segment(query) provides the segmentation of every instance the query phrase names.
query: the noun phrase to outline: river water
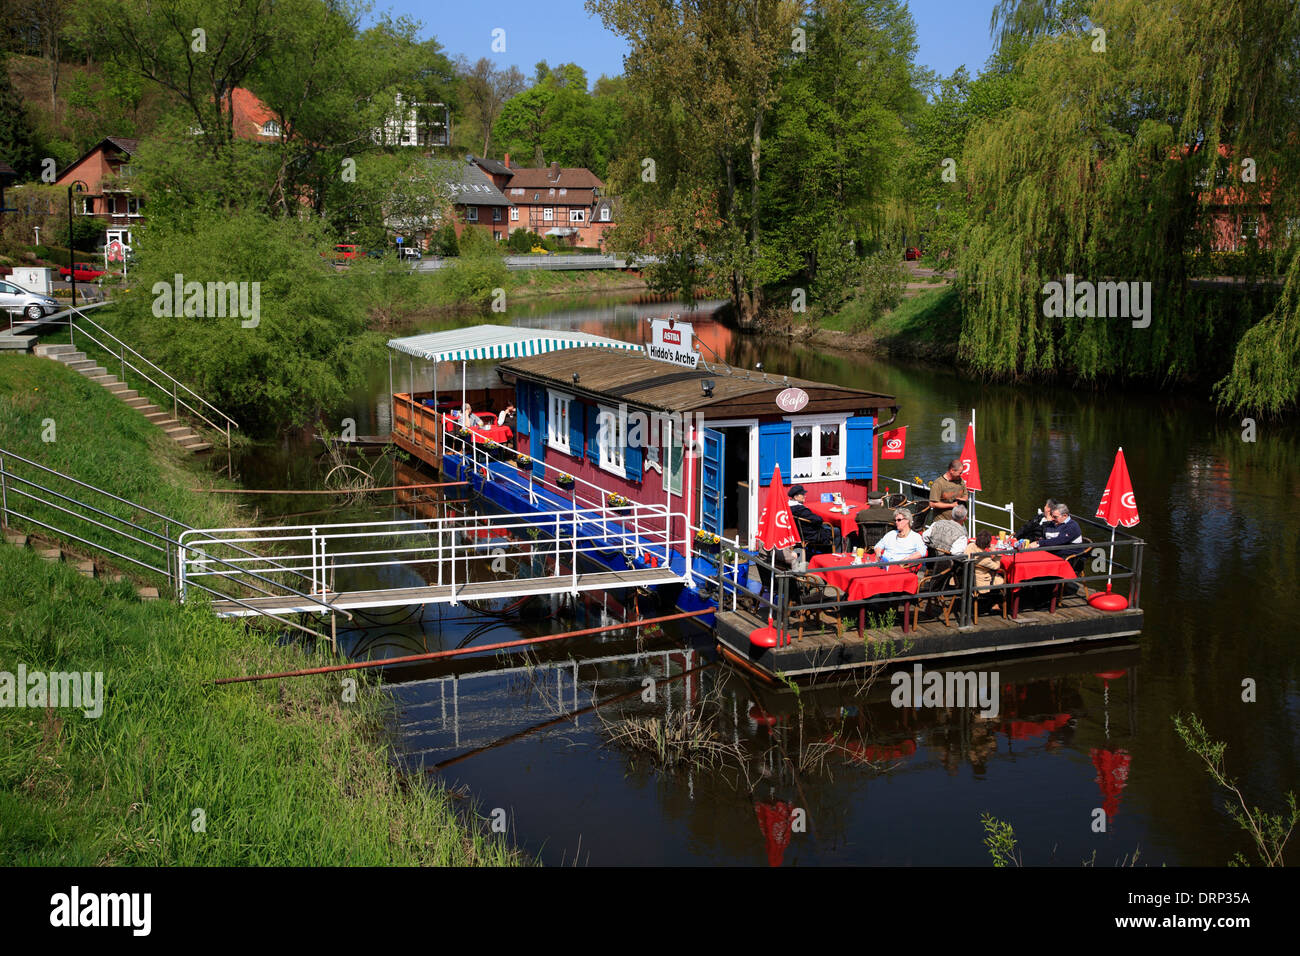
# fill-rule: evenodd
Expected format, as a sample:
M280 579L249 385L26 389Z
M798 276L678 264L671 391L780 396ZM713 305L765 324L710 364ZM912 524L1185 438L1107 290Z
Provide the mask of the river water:
M466 795L465 807L505 825L505 838L547 864L988 865L982 816L1012 824L1025 864L1223 865L1251 844L1225 813L1225 798L1174 732L1173 716L1195 713L1227 748L1226 763L1250 803L1279 811L1286 790L1300 789L1300 714L1296 632L1290 608L1300 565L1300 435L1262 421L1251 432L1198 399L1167 394L975 383L941 368L742 337L697 315L697 335L730 364L895 394L908 432L907 458L884 473L932 479L959 450L971 408L977 409L979 461L987 500L1015 503L1019 521L1049 495L1087 516L1095 511L1119 445L1125 449L1147 544L1141 593L1147 626L1134 644L979 665L998 672L1000 711L894 708L887 683L772 691L717 663L707 634L689 622L637 639L620 632L552 645L529 657L486 654L459 663L389 669L385 680L396 704L392 729L404 767ZM596 597L534 600L504 617L458 606L376 611L364 616L367 628L342 633L343 648L353 657L381 657L497 642L619 621L626 612L616 601ZM533 305L507 317L516 324L579 329L641 342L647 318L680 306L599 300L568 308ZM303 440L290 439L246 454L236 469L248 487L313 487L324 470ZM353 417L359 435L387 432L387 365L338 417ZM693 760L667 765L642 745L658 737L694 739ZM262 502L268 512L321 506L283 497ZM396 386L406 387L408 369L396 368ZM456 379L443 367L443 388Z

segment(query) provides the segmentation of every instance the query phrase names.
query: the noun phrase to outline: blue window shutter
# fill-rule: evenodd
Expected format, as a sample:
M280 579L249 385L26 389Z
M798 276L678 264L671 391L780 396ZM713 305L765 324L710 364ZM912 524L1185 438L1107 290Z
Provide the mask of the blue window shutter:
M533 410L533 438L530 447L534 473L544 476L545 469L543 463L545 459L548 429L547 422L547 409L548 397L547 392L543 387L532 388Z
M770 482L776 465L781 467L783 483L789 484L791 477L791 423L784 421L759 424L759 481L764 485Z
M869 480L872 476L873 454L873 417L849 417L846 423L846 478L851 479Z
M584 427L586 415L583 404L575 398L570 400L569 409L569 444L570 452L575 458L582 459L584 454Z
M599 418L600 410L598 406L590 405L587 407L587 433L588 437L587 448L587 459L598 466L600 460L598 439L599 435Z
M625 450L625 470L627 479L639 483L642 479L642 462L643 452L640 446L635 447L627 446Z
M516 433L525 436L530 434L529 424L530 412L531 389L528 383L520 381L516 384L515 402L516 408Z

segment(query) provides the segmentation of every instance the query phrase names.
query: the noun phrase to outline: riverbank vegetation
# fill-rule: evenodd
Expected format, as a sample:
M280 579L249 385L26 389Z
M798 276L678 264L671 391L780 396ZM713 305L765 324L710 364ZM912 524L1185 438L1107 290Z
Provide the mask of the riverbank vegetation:
M202 605L139 601L132 582L84 578L68 565L46 563L33 552L0 543L0 662L5 670L103 672L103 714L92 720L76 709L0 709L0 861L7 865L272 865L502 864L516 861L509 849L460 817L444 791L401 776L383 736L384 700L359 678L355 702L336 676L215 688L214 678L322 664L321 653L270 643L266 634L214 616ZM214 481L159 431L98 386L58 364L33 357L8 357L0 381L0 445L201 527L238 523L230 496L200 495L188 489Z

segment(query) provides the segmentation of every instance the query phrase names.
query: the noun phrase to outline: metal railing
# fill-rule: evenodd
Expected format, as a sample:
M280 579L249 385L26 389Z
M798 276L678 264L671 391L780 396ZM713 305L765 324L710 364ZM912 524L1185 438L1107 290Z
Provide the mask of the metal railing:
M629 505L592 512L541 511L515 514L450 516L444 518L249 528L187 529L179 535L179 593L183 601L189 586L206 577L240 581L245 574L263 578L295 573L308 580L310 595L334 595L339 571L347 576L366 568L428 568L427 586L447 587L446 594L421 597L456 604L467 584L501 582L502 587L476 587L472 597L482 599L566 590L576 593L582 588L578 557L593 550L664 554L661 576L665 582L674 577L667 559L668 541L634 530L638 514L664 513L661 506ZM368 589L377 593L363 600L373 605L419 602L401 593L411 588L392 586ZM530 584L521 589L518 568L526 561L531 567ZM261 555L255 549L270 545L275 552ZM221 556L224 548L235 548L237 553Z
M159 575L178 594L181 581L181 536L192 528L181 521L0 448L0 523L17 528L15 521L79 543ZM340 613L351 619L350 613L262 574L251 574L251 580L241 581L247 590L270 596L281 590L318 605L321 610ZM200 589L218 600L232 601L284 625L321 637L317 632L247 604L248 593L225 593L202 584ZM130 509L131 519L112 512L113 504ZM36 473L32 478L21 472L30 469ZM48 486L60 482L65 491ZM276 572L293 570L278 566Z
M231 445L231 428L238 429L239 425L228 415L86 315L78 308L71 306L67 322L71 344L75 346L79 320L81 334L119 362L122 382L127 383L126 373L128 369L172 399L173 413L178 417L182 408L190 415L225 435L227 447ZM86 329L85 325L91 326L114 344L108 344ZM163 381L158 381L153 375L159 376Z

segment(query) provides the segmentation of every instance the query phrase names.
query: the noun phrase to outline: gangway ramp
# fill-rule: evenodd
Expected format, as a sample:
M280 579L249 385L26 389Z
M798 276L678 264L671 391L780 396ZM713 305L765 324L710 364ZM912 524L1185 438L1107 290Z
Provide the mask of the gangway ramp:
M187 585L214 576L237 588L243 575L263 580L287 574L300 581L307 595L251 593L236 600L213 600L213 611L221 616L243 616L259 613L328 613L327 608L343 610L494 599L686 583L673 566L671 533L673 515L661 505L629 505L549 511L323 525L189 530L181 536L180 593L185 598ZM595 559L598 569L581 570L583 557Z

